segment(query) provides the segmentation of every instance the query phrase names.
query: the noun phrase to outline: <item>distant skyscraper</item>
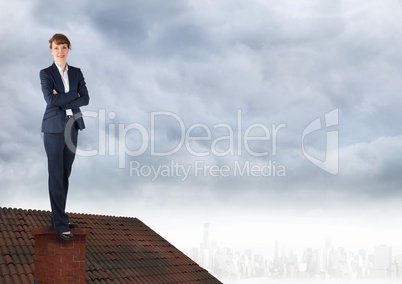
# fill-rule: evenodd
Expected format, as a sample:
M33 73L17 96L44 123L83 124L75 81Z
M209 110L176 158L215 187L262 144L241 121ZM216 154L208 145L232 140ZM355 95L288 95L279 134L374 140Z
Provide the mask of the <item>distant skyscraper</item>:
M374 278L388 278L390 277L392 258L392 248L388 246L384 245L380 245L380 246L375 247L374 261L373 274L372 274Z
M388 246L384 245L380 245L380 246L375 247L374 264L374 268L377 269L382 269L386 270L390 268L392 260L392 248Z
M203 246L207 248L209 245L209 223L207 222L208 223L204 223L203 240Z
M316 272L316 264L315 262L316 258L314 254L314 252L312 248L305 248L302 260L306 263L306 272L310 275L314 275Z
M279 256L279 242L277 241L275 241L274 256L274 264L277 264L275 265L279 264L280 261Z
M202 244L201 245L201 260L202 266L208 270L212 270L212 263L213 257L211 254L210 248L209 233L209 223L207 222L208 223L204 223L203 240Z

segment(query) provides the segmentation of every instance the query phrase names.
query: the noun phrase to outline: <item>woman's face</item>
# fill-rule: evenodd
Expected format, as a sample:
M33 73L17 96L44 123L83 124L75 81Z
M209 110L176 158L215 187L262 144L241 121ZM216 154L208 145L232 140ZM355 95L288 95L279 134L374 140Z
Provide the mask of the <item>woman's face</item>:
M55 44L55 42L52 42L51 53L53 55L55 63L59 65L64 65L66 62L68 56L69 50L68 45L66 44Z

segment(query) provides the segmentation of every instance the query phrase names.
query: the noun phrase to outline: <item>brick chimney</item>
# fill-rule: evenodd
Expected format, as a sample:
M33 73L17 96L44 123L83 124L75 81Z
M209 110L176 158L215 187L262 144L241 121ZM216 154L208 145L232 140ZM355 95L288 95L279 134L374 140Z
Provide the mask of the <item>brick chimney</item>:
M31 234L34 236L35 244L34 250L35 272L35 283L44 284L51 284L55 283L62 284L72 283L76 284L85 283L86 273L86 237L90 232L90 230L86 228L76 228L71 230L74 235L74 239L71 241L63 241L58 233L54 232L53 228L49 227L44 228L36 228L31 230Z

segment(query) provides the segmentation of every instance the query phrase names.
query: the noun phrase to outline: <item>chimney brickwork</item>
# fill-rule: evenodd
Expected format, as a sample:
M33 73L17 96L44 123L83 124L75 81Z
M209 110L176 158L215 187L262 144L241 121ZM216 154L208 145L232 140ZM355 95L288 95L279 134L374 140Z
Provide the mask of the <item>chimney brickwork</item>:
M71 230L74 235L74 239L71 241L63 241L58 233L54 232L53 228L49 227L45 228L37 228L30 230L35 240L34 254L35 266L35 280L41 284L52 284L56 283L61 284L73 283L75 284L86 283L86 236L90 234L90 230L86 228L76 228Z

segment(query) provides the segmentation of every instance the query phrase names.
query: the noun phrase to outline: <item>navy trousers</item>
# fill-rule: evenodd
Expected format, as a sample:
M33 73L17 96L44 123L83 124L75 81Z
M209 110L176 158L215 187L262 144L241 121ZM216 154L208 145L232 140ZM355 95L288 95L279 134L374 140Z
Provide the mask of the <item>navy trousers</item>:
M60 233L69 231L68 222L69 222L68 217L65 211L67 197L69 184L69 179L71 172L76 150L78 135L78 128L73 125L73 127L69 128L70 136L71 140L65 138L65 133L44 133L44 145L47 156L49 177L48 181L49 193L52 215L52 221L55 231Z

